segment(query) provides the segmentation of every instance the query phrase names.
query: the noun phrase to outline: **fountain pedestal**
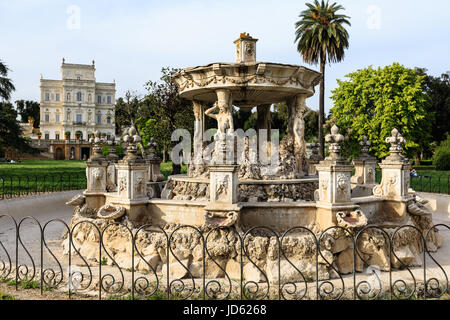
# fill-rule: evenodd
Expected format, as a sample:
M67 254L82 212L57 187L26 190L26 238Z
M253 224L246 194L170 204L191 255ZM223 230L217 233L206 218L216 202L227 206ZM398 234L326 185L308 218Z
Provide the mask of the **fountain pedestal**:
M382 179L380 184L374 187L373 194L378 197L382 197L385 199L383 203L383 219L390 222L401 223L406 223L408 219L407 210L406 211L407 202L413 198L408 193L410 182L410 174L409 169L410 165L409 160L402 155L403 150L401 145L405 144L406 142L397 129L393 129L391 137L386 138L386 142L391 144L390 150L390 155L382 161L379 165L382 170Z
M238 204L238 174L239 166L223 164L223 165L209 165L210 179L210 202L204 209L206 213L205 218L205 224L213 227L220 226L231 226L238 222L241 208Z
M103 142L98 131L90 140L91 144L93 144L93 153L86 163L87 167L86 171L87 179L87 187L83 194L85 196L87 208L94 209L101 207L104 204L105 198L104 194L107 190L107 172L108 162L101 152Z
M336 213L341 212L347 213L360 207L356 205L351 201L351 189L350 178L353 167L344 159L340 155L340 148L339 144L344 140L344 137L338 133L338 126L333 126L330 134L326 136L326 141L330 143L330 156L326 158L316 166L319 176L319 188L316 192L317 208L316 217L316 221L320 228L324 229L338 224Z
M127 155L115 165L117 172L117 192L107 194L106 203L117 206L122 206L126 211L130 220L134 223L139 224L145 223L148 217L147 213L147 205L148 201L147 190L147 175L148 167L143 158L137 155L137 145L142 139L137 135L134 127L131 127L127 135L123 137L124 142L128 143L127 150Z
M373 157L368 154L369 148L371 144L365 135L360 143L362 147L362 151L361 155L353 160L353 164L355 167L355 175L351 177L352 193L352 197L359 197L368 196L372 195L372 190L376 183L376 164L378 163L377 159Z

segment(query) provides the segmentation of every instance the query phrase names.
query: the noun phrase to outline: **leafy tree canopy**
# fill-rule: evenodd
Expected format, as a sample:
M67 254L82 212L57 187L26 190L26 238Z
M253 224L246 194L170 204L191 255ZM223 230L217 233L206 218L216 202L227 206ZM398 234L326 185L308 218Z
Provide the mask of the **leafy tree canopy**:
M431 130L432 140L438 142L446 140L446 134L450 132L450 73L443 73L440 77L436 77L426 74L427 70L423 68L417 68L418 73L425 76L423 85L425 93L428 95L430 104L429 112L434 114L433 115Z
M35 101L31 101L19 100L15 102L18 113L21 117L21 121L22 123L26 123L31 117L34 121L34 123L33 127L35 128L39 128L40 120L40 104Z
M4 155L6 148L11 147L16 149L22 152L33 152L34 150L28 144L26 140L21 136L22 130L17 119L18 114L11 103L7 102L0 102L0 153Z
M424 76L419 74L415 69L409 69L397 63L382 68L375 69L370 66L347 75L345 81L337 80L339 85L332 93L332 99L335 105L330 111L334 121L340 128L342 132L348 134L348 140L345 144L347 155L355 156L359 153L358 142L365 134L372 143L371 152L379 158L387 157L389 147L385 142L385 138L389 136L393 128L397 128L407 142L405 148L409 158L415 153L420 151L430 142L430 134L431 116L428 112L428 101L427 96L423 91Z

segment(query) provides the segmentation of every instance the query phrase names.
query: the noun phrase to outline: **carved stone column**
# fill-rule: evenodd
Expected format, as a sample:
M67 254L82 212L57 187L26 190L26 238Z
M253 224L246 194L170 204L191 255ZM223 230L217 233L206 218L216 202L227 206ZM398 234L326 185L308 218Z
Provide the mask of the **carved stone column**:
M306 162L307 162L308 166L308 174L311 175L317 175L317 171L316 167L319 162L320 162L319 149L320 144L317 141L317 139L314 139L312 143L306 145L310 147L311 153L309 157Z
M373 192L374 196L385 198L383 209L384 218L388 221L403 223L407 221L406 208L406 204L412 197L408 195L408 193L410 182L410 174L409 170L410 164L409 160L402 155L403 150L402 145L406 143L405 139L401 135L396 128L391 131L391 137L386 138L386 143L391 144L390 150L390 155L382 161L379 165L382 170L382 179L380 184L374 187Z
M288 130L288 134L294 137L294 151L297 162L298 173L301 175L309 174L308 173L305 167L306 161L306 152L305 129L305 123L304 118L310 109L306 105L306 95L298 95L286 101L288 108L289 113Z
M137 154L137 144L142 141L140 137L136 132L136 128L132 127L128 130L128 134L123 137L123 141L127 143L126 156L116 164L118 185L116 194L108 199L108 202L115 205L120 205L125 208L131 221L138 223L142 223L146 221L147 217L146 207L148 200L146 189L146 178L148 167L143 158Z
M206 213L205 218L205 224L212 227L219 226L231 226L238 222L239 216L240 208L237 204L238 200L238 171L239 167L236 165L225 165L213 165L209 166L210 176L210 203L205 208Z
M266 105L261 105L257 106L257 129L266 129L267 131L267 141L270 141L271 133L271 121L270 104L264 104Z
M377 196L393 199L399 199L408 196L408 192L410 180L409 179L410 174L409 172L410 162L402 154L402 145L406 143L405 139L400 134L397 129L393 129L391 137L386 138L386 142L391 144L390 150L390 155L382 161L379 165L382 170L382 182L374 188L374 195Z
M355 197L364 196L368 196L372 195L372 190L376 182L376 169L377 159L373 157L368 154L369 148L371 144L365 135L359 143L362 147L360 156L356 158L352 161L355 168L355 175L351 177L352 189L352 195Z
M219 109L219 112L216 117L218 124L218 131L215 136L215 143L214 158L213 162L216 164L224 164L226 161L227 143L226 139L227 135L227 130L234 129L233 121L232 116L232 95L230 90L220 89L216 90L217 98L217 105Z
M149 153L146 158L145 161L147 165L147 176L146 180L147 186L147 194L149 198L155 198L160 197L162 189L160 182L164 181L164 176L161 174L160 167L162 160L157 154L157 144L152 137L148 145L149 149Z
M202 151L203 153L202 146L203 138L205 123L205 114L204 116L205 107L204 103L199 101L193 100L193 109L195 118L194 127L194 160L193 158L195 164L200 164L202 159Z
M93 146L93 153L86 163L87 188L84 192L86 199L87 208L96 209L101 207L105 202L104 194L107 190L107 174L108 160L101 154L103 142L100 136L100 132L96 132L90 141Z
M115 164L119 161L119 157L116 153L115 144L115 137L114 135L110 138L112 139L106 142L110 146L109 150L109 154L105 157L108 161L107 174L107 191L110 192L116 191L117 185L117 177Z
M316 217L316 221L323 229L337 224L337 218L336 213L341 212L347 213L359 207L351 203L351 191L350 178L353 168L340 154L341 150L340 143L344 140L344 136L340 134L336 125L331 128L331 134L327 135L325 139L330 145L329 150L331 155L320 162L316 167L319 174L319 188L316 192L317 210Z

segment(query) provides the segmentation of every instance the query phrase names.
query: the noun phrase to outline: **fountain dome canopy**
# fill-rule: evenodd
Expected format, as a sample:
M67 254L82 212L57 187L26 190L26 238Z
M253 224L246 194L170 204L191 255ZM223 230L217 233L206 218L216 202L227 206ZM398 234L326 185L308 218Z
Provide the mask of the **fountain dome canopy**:
M262 62L256 62L256 40L247 34L242 33L239 39L235 41L237 49L237 56L236 63L212 63L207 65L184 69L174 75L173 79L178 86L180 97L190 100L195 100L207 103L213 103L217 101L216 90L229 90L233 98L233 105L247 109L258 105L278 103L298 95L313 96L315 91L314 87L321 81L321 73L302 66L286 64Z

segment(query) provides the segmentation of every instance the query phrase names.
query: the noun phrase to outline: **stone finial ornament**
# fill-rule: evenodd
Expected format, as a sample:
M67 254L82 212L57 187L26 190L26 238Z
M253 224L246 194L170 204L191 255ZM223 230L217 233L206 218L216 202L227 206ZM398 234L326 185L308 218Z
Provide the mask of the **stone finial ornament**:
M317 138L316 140L314 137L313 142L309 143L308 146L311 151L311 154L309 158L311 160L319 161L321 159L319 155L319 151L320 143L319 145Z
M108 160L115 162L118 160L119 156L117 155L115 147L117 143L116 142L116 138L113 134L109 140L107 140L107 144L110 146L109 151L109 153L107 157Z
M127 145L126 151L127 153L123 160L123 161L128 162L143 162L145 161L141 157L137 155L138 148L137 145L142 141L141 137L137 134L137 129L133 126L128 129L128 130L122 139Z
M330 153L330 157L327 158L332 159L338 159L342 156L339 155L341 150L340 143L344 141L344 136L341 134L339 134L339 129L335 124L331 129L331 134L326 135L325 140L326 142L331 143L329 149Z
M388 159L404 159L404 157L402 154L403 150L402 145L403 145L407 142L406 141L399 132L395 127L391 132L391 137L386 138L385 142L391 144L391 146L389 150L390 152L390 156L386 158Z
M157 154L157 144L153 138L150 138L150 140L147 146L148 146L148 149L149 153L147 159L149 160L156 161L161 160L159 156Z
M92 147L93 153L91 157L90 157L89 161L96 161L103 160L107 159L102 155L102 147L104 143L104 141L101 137L101 135L99 131L95 131L93 135L89 140L89 142L94 146Z
M368 157L369 148L371 145L371 143L366 136L363 136L362 140L359 143L361 147L361 156L364 157Z

